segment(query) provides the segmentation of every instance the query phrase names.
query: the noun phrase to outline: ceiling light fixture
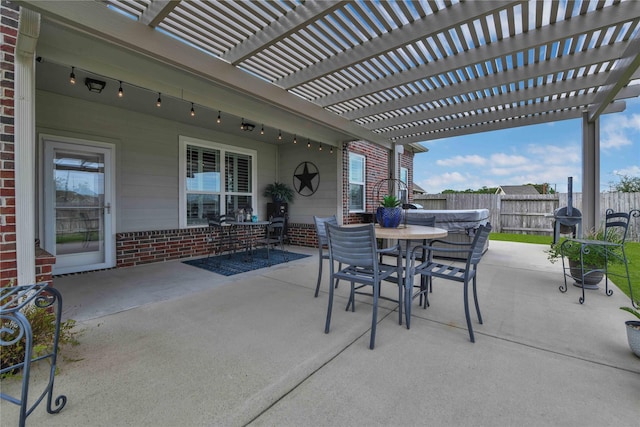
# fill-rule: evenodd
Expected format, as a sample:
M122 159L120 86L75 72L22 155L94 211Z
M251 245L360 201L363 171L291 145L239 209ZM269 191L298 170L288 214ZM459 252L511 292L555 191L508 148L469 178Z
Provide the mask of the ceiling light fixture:
M253 131L255 127L255 125L250 123L244 122L244 118L242 118L240 129L244 131Z
M217 123L220 124L221 122L221 115L220 110L219 110L217 118Z
M192 101L191 106L190 114L193 118L195 115L194 104Z
M97 93L101 93L105 87L106 86L106 82L97 80L90 78L86 78L85 80L85 84L89 90L89 91Z
M278 140L282 140L282 135L280 130L279 129Z
M122 98L124 94L122 86L122 81L119 81L119 86L118 93L118 97Z
M333 154L333 146L331 146L330 150L330 154Z
M161 107L162 100L161 99L161 94L159 91L158 96L158 98L156 104L157 107Z
M75 68L76 67L72 67L72 69L69 78L70 84L74 84L76 83Z
M311 148L311 144L309 139L308 138L307 147L307 148Z
M294 135L293 144L297 144L297 137L298 136Z
M321 142L319 146L319 151L322 151L323 149Z
M264 135L264 125L262 125L260 133L262 135Z

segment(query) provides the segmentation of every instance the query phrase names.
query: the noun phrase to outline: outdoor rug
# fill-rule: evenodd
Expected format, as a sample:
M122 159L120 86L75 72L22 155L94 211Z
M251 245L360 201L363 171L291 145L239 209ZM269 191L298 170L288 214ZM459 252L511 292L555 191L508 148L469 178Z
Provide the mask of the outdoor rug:
M252 256L248 258L244 251L237 252L230 257L226 254L208 258L202 258L183 261L183 263L208 270L221 275L228 276L263 268L273 265L308 257L308 255L291 252L284 252L280 250L270 250L270 265L267 259L267 252L265 248L261 248L254 251Z

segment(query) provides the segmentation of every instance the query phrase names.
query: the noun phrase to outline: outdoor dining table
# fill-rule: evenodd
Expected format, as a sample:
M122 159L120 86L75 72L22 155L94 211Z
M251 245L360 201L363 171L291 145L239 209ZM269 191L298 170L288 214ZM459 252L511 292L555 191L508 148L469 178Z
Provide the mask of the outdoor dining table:
M254 235L252 228L255 227L265 227L269 225L271 221L228 221L225 223L231 226L238 227L242 227L250 229L244 245L245 247L245 261L250 261L253 253L253 249Z
M408 271L411 253L412 248L416 245L411 245L411 240L430 240L448 237L448 231L444 229L436 227L406 224L402 224L395 228L387 227L382 227L376 223L374 227L376 238L384 239L391 239L402 240L406 241L404 259L405 257L404 274L400 279L405 289L405 311L408 315L410 309L412 290L407 288L409 282L408 278ZM348 224L347 227L363 226L367 224Z

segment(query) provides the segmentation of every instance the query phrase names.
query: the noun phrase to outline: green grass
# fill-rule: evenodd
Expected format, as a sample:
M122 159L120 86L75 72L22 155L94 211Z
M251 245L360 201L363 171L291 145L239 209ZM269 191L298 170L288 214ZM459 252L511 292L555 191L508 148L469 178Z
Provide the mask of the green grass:
M636 242L627 242L625 245L625 250L628 262L629 274L632 286L633 294L635 300L640 300L640 243ZM529 235L504 233L490 233L490 240L519 242L523 243L544 244L550 245L552 241L552 236ZM626 280L625 268L624 265L611 265L609 269L613 276L609 279L624 293L629 297L630 294ZM613 275L621 275L624 277L615 276Z

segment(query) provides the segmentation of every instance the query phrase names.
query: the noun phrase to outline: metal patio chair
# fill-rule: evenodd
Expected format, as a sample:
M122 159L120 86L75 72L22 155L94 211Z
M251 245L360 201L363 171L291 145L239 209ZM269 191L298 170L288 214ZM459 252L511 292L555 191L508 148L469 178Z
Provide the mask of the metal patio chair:
M210 214L207 214L208 225L211 231L208 238L210 245L207 257L207 262L212 254L219 255L227 251L230 258L232 254L235 254L237 243L234 227L228 223L235 220L234 216Z
M588 239L567 239L561 243L560 250L562 257L564 276L564 283L558 288L563 293L567 291L567 277L579 277L583 295L578 299L581 304L585 301L585 290L588 286L587 282L590 275L603 272L605 280L605 294L610 297L614 292L609 287L609 275L626 278L629 288L631 304L637 308L633 294L633 289L630 278L627 257L624 249L629 225L631 219L640 217L640 210L634 209L628 212L615 212L611 209L606 209L605 216L604 232L602 240ZM602 254L604 265L591 268L584 263L584 255L591 253ZM579 266L574 268L569 262L565 265L565 255L572 249L579 249L580 257ZM616 258L625 266L625 275L611 273L608 268L609 260Z
M378 258L381 253L390 253L399 249L399 245L384 249L378 249L373 223L355 227L341 227L331 224L326 224L329 249L330 283L334 280L344 280L351 283L350 295L347 309L355 310L355 296L357 289L367 286L371 286L372 290L370 294L373 299L372 317L370 343L369 348L374 349L377 320L377 313L381 282L395 274L398 279L402 277L401 257L397 257L397 266L378 264ZM333 304L334 286L329 286L329 296L325 329L325 333L329 333ZM398 298L399 323L402 324L403 298L404 291L401 280L397 280ZM340 263L340 267L336 272L334 263ZM361 285L356 287L356 282Z
M264 237L255 240L255 247L265 247L267 251L268 264L271 265L270 252L270 248L275 248L279 246L283 254L285 261L288 261L288 257L284 245L284 241L285 217L274 217L266 227Z
M337 219L335 215L327 217L322 217L314 216L314 221L318 244L319 266L317 283L314 297L318 297L322 276L323 261L329 259L328 246L328 241L326 227L327 224L338 225ZM335 286L339 285L337 280L335 285Z
M467 325L471 342L475 342L473 330L470 318L468 288L471 281L474 301L479 324L483 324L477 296L477 267L482 258L484 246L491 230L491 225L488 223L479 227L471 244L450 242L442 240L432 240L429 245L418 245L411 252L410 269L408 275L411 284L408 288L413 289L414 276L418 274L428 278L428 285L421 286L418 292L413 295L408 295L404 298L414 298L419 295L424 297L422 303L424 309L429 305L428 294L432 285L433 278L445 279L463 283L464 305ZM434 260L434 254L445 255L452 252L466 252L467 256L464 266L446 264ZM416 266L416 257L422 251L426 251L426 259ZM410 311L411 304L407 304L407 311ZM409 322L409 313L407 313L407 322ZM434 246L437 242L438 246Z

